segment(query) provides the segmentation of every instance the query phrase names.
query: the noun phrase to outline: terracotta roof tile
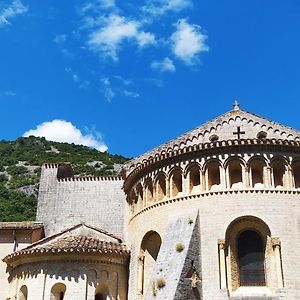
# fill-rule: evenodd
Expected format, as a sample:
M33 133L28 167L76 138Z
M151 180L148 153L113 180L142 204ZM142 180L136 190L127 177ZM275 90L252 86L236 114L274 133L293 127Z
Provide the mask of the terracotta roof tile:
M111 254L128 255L130 252L124 244L115 242L111 242L105 241L90 237L82 236L66 236L52 241L42 245L31 245L26 248L19 251L13 253L5 257L2 261L9 263L9 261L17 257L29 255L33 254L46 253L52 253L54 254L63 252L68 253L76 252L79 253L85 252L90 253L96 253L103 254L107 253Z
M38 222L30 221L26 221L22 222L0 222L0 230L4 230L19 229L34 229L43 228L43 224Z

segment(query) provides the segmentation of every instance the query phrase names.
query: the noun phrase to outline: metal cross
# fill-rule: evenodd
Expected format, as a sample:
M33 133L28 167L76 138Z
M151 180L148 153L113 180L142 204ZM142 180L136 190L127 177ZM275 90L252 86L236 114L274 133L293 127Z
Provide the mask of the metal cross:
M241 131L241 129L239 125L237 128L237 132L233 132L234 135L237 135L237 138L240 139L242 134L245 134L245 131Z

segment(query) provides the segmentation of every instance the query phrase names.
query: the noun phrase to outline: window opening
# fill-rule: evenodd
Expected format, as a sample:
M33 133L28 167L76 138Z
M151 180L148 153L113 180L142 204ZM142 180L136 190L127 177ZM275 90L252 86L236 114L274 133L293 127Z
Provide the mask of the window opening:
M238 240L238 255L240 286L264 286L265 284L264 259L265 255L264 251L264 247L262 239L258 233L254 231L250 230L246 230L239 235Z

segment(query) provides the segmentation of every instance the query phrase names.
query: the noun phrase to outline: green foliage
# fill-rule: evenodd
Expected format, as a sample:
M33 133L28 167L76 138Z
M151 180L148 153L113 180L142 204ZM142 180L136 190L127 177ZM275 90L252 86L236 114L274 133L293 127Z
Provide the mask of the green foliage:
M10 189L16 189L24 186L33 185L37 184L39 182L39 178L36 176L25 176L21 175L23 176L18 176L12 177L8 184Z
M27 196L20 192L10 190L3 185L0 184L0 221L14 221L35 220L35 213L37 204L37 200L35 196L31 195L32 196Z
M7 176L4 174L0 174L0 184L6 183L8 180Z
M0 141L0 180L0 221L17 221L34 220L35 216L37 200L35 195L29 196L18 190L23 187L30 186L37 188L41 170L41 165L46 162L51 163L63 163L67 162L71 164L76 175L108 176L113 175L118 175L114 169L114 164L123 164L128 160L120 155L112 155L106 152L101 153L95 149L80 145L47 141L45 138L31 137L19 138L15 141ZM90 162L95 162L95 167L89 165ZM23 165L18 165L20 161ZM8 178L5 172L9 174Z
M188 224L191 225L194 223L193 219L189 218L188 220Z
M13 176L14 175L20 175L24 174L28 172L27 168L23 166L19 166L11 165L13 166L9 166L6 171L9 172L7 173Z

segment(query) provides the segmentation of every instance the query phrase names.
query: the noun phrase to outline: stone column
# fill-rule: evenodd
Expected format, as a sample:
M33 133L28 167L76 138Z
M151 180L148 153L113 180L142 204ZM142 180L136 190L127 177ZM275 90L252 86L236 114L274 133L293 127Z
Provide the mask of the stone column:
M204 177L203 190L207 190L207 191L209 190L209 186L208 173L209 172L207 166L206 169L204 172Z
M146 206L146 202L147 200L146 199L147 197L145 185L143 187L143 195L142 204L142 208L145 208Z
M173 173L169 178L169 188L170 198L173 197Z
M253 171L251 167L252 166L248 167L248 178L249 186L250 188L254 187L253 182L253 177L252 173L253 175ZM264 181L264 169L263 171L263 183Z
M293 178L292 173L292 169L289 165L287 168L286 175L287 173L286 180L287 182L286 183L288 188L293 188L294 186Z
M227 288L226 281L226 270L225 253L225 240L218 240L219 259L220 269L220 289L225 289Z
M244 188L249 188L250 184L249 179L250 175L249 177L249 170L248 166L244 166L246 167L242 168L242 179Z
M205 174L203 170L200 170L200 189L201 191L205 191Z
M166 175L166 198L169 199L170 197L170 177L169 179Z
M154 183L153 181L153 201L154 203L158 202L159 196L158 198L159 189L158 191L159 181L157 177L157 179Z
M271 167L265 167L264 177L264 181L265 187L270 188L273 184L272 171Z
M278 285L278 288L283 288L283 277L281 263L281 243L279 239L280 238L272 238L272 244L274 252L275 257L276 269Z
M183 185L183 189L184 195L188 195L191 194L190 185L190 171L188 171L186 175L187 176L181 175L183 176L183 180L184 184Z
M227 173L229 173L228 170L228 168L224 169L223 167L219 166L220 178L220 184L222 189L228 188L229 186L229 177Z
M144 263L145 257L146 256L142 255L138 257L138 294L141 295L143 294L144 276Z

